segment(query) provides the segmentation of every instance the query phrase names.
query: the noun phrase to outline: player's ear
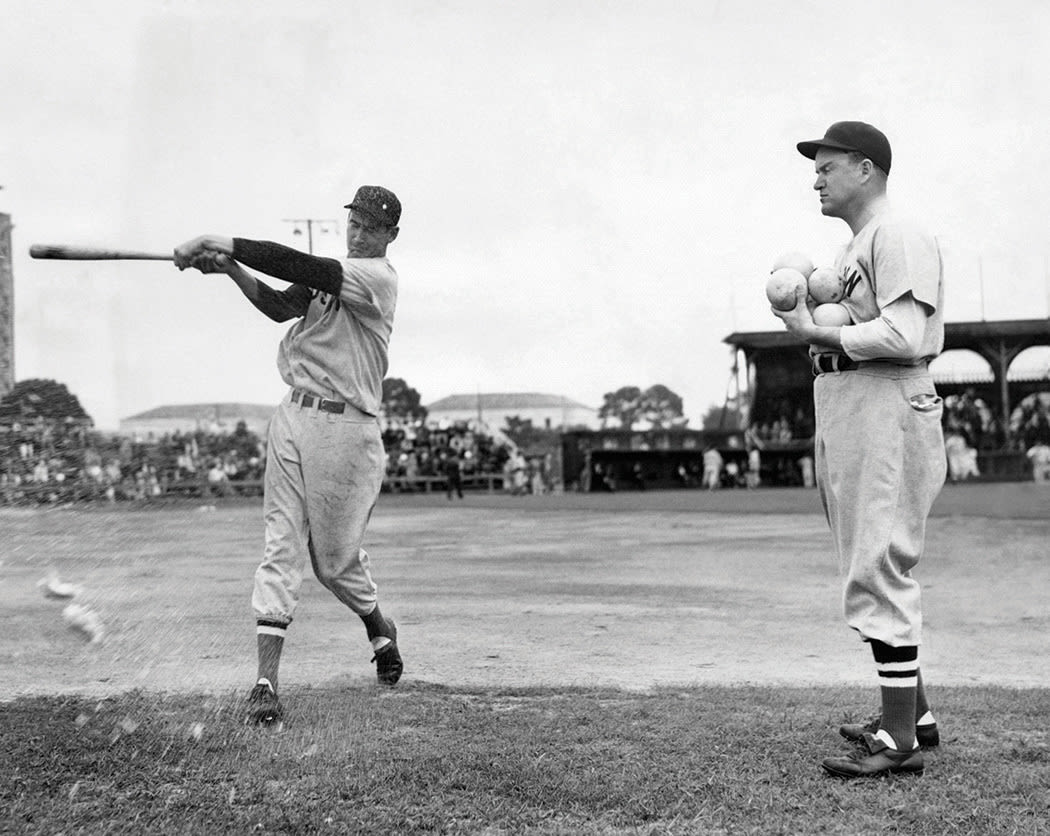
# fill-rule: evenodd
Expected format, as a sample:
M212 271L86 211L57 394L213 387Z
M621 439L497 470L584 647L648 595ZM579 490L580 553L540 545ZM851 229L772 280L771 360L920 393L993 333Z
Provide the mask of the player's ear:
M397 238L399 231L399 226L396 226L388 228L388 242L393 242Z

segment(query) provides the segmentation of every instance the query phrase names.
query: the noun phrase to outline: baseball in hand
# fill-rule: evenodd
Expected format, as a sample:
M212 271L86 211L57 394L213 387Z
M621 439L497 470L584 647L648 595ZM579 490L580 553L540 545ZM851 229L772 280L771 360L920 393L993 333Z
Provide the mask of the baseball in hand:
M783 267L773 271L766 282L766 295L771 305L778 310L793 310L796 306L800 288L804 293L807 285L805 276L795 268Z
M837 271L829 267L822 267L814 270L808 278L808 290L810 298L818 305L840 302L844 296L845 292L844 284Z
M815 268L811 259L803 253L795 251L783 254L774 261L771 272L774 272L782 268L789 268L799 271L807 280Z
M812 312L812 317L815 324L821 326L843 326L851 324L851 317L848 311L843 305L835 303L824 303L816 306Z

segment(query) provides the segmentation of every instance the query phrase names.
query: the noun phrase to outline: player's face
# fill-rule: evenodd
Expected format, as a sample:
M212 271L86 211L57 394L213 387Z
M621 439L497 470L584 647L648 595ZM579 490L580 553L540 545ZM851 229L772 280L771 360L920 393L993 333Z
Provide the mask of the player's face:
M813 187L819 194L822 213L827 216L843 218L848 216L860 193L861 179L861 167L859 163L854 163L846 152L825 148L819 148L815 160L816 178Z
M348 217L346 237L348 257L355 258L376 258L385 256L387 247L397 236L398 228L379 225L368 215L361 213L356 210L351 210Z

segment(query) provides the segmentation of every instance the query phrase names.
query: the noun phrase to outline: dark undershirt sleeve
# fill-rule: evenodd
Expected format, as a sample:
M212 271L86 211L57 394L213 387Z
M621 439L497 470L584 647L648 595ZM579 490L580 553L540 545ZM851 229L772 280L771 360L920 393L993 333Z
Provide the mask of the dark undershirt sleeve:
M258 298L252 300L252 304L265 315L277 322L283 322L289 319L305 316L312 297L310 289L302 285L294 285L284 291L278 291L261 282L257 281Z
M335 259L310 255L273 242L233 238L233 258L244 265L279 279L321 291L333 296L339 296L342 288L343 276L343 266Z

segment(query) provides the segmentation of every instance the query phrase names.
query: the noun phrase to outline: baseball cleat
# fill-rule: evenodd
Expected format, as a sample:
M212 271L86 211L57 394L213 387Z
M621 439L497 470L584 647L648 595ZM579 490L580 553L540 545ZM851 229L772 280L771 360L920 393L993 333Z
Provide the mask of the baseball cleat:
M864 724L844 724L839 727L839 734L844 738L852 742L863 742L866 735L873 735L880 730L881 716L877 715ZM916 726L915 737L920 747L925 749L938 747L940 742L937 723L926 725Z
M396 625L392 619L386 618L387 631L386 636L391 641L384 647L375 653L371 661L376 663L377 680L382 685L395 686L403 673L403 663L398 649Z
M846 756L828 757L822 763L823 769L831 775L847 779L884 776L893 773L922 774L924 770L924 757L922 751L918 748L908 752L899 751L890 747L883 741L867 733L863 739L869 754L864 754L859 751Z
M247 700L248 705L247 712L244 722L247 725L271 725L281 721L283 714L283 709L274 689L270 683L265 681L261 681L254 686Z

